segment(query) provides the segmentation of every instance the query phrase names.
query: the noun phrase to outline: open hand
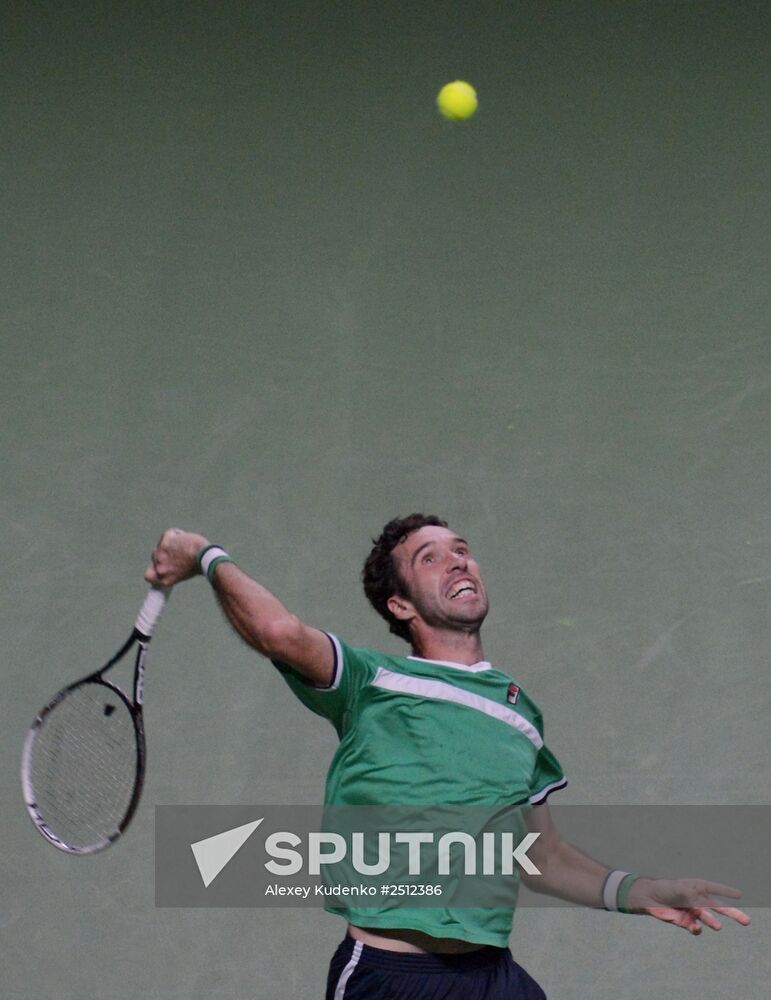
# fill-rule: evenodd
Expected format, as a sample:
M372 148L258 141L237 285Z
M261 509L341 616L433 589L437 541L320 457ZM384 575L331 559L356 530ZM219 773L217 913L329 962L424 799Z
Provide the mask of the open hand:
M699 879L641 879L633 884L629 894L628 908L635 912L648 914L660 920L684 928L694 935L699 935L705 926L717 931L723 927L717 913L734 920L744 927L750 924L750 917L741 910L724 904L712 896L720 896L736 899L741 898L741 892L732 887Z

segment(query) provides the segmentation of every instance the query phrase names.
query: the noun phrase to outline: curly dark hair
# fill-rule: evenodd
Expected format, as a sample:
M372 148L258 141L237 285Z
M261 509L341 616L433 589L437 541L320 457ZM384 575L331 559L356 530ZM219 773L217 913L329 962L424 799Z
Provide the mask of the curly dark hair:
M420 513L414 513L403 518L396 518L387 523L378 538L373 540L373 547L364 564L362 578L365 594L376 611L388 622L390 631L410 643L409 625L393 616L387 605L388 599L395 594L408 597L404 584L399 575L392 554L393 549L411 533L426 526L448 527L448 523L435 515L427 515Z

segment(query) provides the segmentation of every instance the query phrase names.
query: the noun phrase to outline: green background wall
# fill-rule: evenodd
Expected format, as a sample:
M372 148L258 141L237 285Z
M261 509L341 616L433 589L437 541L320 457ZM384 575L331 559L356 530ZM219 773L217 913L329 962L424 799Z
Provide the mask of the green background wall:
M316 1000L343 923L316 911L156 911L153 901L153 803L317 803L335 737L330 727L298 706L273 671L230 635L203 581L179 587L159 632L146 688L150 770L143 804L124 842L92 860L62 856L35 834L21 804L17 768L22 737L37 708L59 685L102 661L122 639L145 590L141 572L160 532L172 523L210 535L311 623L333 629L351 643L400 648L366 604L356 579L370 539L392 515L436 510L472 540L493 599L484 652L523 683L545 710L548 738L572 779L562 803L769 803L769 266L769 11L767 3L564 2L383 4L361 3L6 3L3 13L0 288L4 680L0 711L0 962L3 996L18 1000ZM516 918L511 948L553 999L766 996L768 912L699 940L658 923L588 911L524 910ZM437 88L459 76L477 85L482 107L473 121L449 125L433 109Z

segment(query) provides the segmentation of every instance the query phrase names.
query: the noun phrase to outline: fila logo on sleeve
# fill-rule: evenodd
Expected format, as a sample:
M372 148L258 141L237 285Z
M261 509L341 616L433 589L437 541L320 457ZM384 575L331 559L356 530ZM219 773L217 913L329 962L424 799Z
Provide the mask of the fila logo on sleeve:
M507 697L507 701L511 704L516 704L517 702L520 691L520 687L513 683L508 684Z

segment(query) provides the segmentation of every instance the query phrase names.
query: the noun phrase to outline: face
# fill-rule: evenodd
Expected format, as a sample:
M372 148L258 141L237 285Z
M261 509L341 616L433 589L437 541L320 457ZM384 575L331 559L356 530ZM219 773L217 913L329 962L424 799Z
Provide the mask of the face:
M393 550L393 557L407 597L393 595L389 601L389 609L398 618L408 620L416 616L431 627L455 630L471 631L480 627L488 611L488 603L478 565L471 555L468 543L449 529L436 526L426 526L412 533Z

